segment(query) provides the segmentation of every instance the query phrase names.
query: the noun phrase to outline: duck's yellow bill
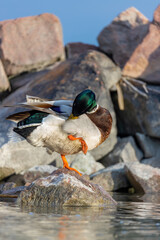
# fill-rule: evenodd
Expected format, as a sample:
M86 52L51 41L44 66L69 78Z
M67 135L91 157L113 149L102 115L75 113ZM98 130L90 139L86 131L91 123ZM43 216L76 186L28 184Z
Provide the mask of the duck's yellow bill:
M72 115L74 114L71 114L68 119L77 119L79 117Z

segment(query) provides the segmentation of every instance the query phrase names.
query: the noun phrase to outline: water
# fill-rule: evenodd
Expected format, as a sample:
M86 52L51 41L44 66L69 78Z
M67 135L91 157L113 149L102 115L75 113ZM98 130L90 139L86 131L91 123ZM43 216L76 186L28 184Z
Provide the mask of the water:
M138 239L142 240L145 239L160 239L160 195L148 195L140 196L116 194L113 196L118 202L118 206L111 208L79 208L49 209L44 209L40 208L30 209L19 207L14 203L8 203L0 202L0 239L24 240L28 239L39 240L48 240L52 239L65 240L108 240L121 239L125 240Z

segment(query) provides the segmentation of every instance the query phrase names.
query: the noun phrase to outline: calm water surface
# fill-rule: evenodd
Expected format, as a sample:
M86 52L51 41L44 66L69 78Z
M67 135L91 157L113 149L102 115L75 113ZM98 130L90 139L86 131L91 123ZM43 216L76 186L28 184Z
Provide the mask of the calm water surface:
M118 201L118 205L116 207L102 208L76 208L52 209L41 209L37 208L33 209L21 208L16 205L17 204L0 202L0 239L25 240L33 239L34 240L48 240L52 239L65 240L79 239L84 240L95 240L134 239L160 239L160 195L151 195L137 196L121 194L121 195L116 194L112 197Z

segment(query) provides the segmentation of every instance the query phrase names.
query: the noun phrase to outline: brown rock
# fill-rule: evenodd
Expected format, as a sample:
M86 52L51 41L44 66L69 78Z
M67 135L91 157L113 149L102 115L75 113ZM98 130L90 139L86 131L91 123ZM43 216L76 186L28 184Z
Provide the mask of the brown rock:
M10 79L11 90L14 91L19 88L24 86L33 80L34 81L38 80L40 78L44 75L45 76L49 71L55 67L56 63L55 64L48 67L44 69L42 69L38 71L33 71L26 73L21 74L18 76L14 77Z
M104 28L98 37L98 41L101 49L108 54L112 56L115 62L122 68L128 60L137 46L141 43L143 39L146 35L148 31L149 24L149 20L142 14L136 9L133 7L131 7L116 17L110 25Z
M99 51L99 48L96 46L90 44L86 44L79 42L72 42L74 43L69 43L65 46L66 48L66 52L67 58L71 58L79 55L88 51L89 50L95 50Z
M123 71L123 75L135 78L139 78L149 83L159 84L160 82L160 70L159 66L160 58L160 30L159 25L160 27L160 22L158 17L160 14L160 5L156 10L154 15L155 19L154 19L153 23L150 24L148 34L144 37L143 41L139 45L134 51L130 58L124 67Z
M3 92L7 90L10 90L10 84L6 75L3 65L1 59L0 62L0 92Z
M156 193L160 192L160 169L151 167L151 166L139 163L134 163L136 162L130 164L126 164L126 172L128 179L133 187L135 188L136 192L152 193Z
M156 9L154 13L154 17L153 21L156 25L156 23L159 24L160 24L160 5L158 5L158 7Z
M27 71L34 69L41 68L47 65L52 64L58 60L64 60L64 54L61 25L59 19L55 16L51 14L46 13L36 16L20 18L13 20L9 20L0 22L0 37L1 41L0 46L0 57L4 65L7 75L16 75L22 72Z
M43 178L38 179L31 184L28 188L28 190L23 191L20 195L18 201L21 205L48 207L57 206L96 206L115 205L115 202L108 193L99 186L95 184L91 183L87 181L82 177L77 174L78 173L63 168L55 171L49 177Z

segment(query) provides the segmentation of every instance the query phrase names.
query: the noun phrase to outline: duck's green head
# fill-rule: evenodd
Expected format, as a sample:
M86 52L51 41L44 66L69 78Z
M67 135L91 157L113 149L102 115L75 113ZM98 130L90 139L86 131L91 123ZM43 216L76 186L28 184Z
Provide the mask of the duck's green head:
M88 89L81 92L81 93L77 95L73 103L72 113L74 117L77 117L87 112L90 112L97 106L95 94L94 92Z

